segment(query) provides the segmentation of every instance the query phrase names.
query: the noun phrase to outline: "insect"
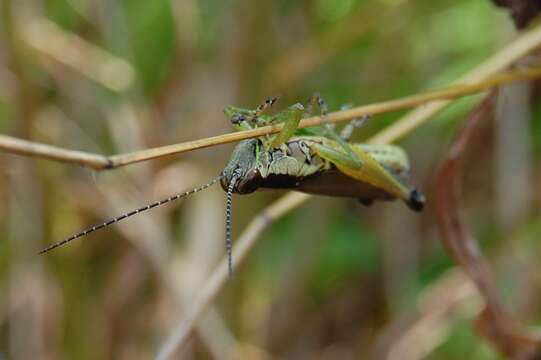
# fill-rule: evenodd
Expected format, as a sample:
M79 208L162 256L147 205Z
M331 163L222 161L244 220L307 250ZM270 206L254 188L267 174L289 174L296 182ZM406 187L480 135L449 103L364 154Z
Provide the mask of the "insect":
M364 204L369 205L375 200L387 200L400 199L409 207L416 211L422 211L424 204L424 196L413 187L406 184L409 163L405 152L399 147L391 145L372 145L349 142L353 130L363 124L368 118L354 119L338 134L330 123L326 123L327 113L327 106L319 95L315 93L305 106L297 103L273 115L265 113L277 101L277 97L268 98L254 110L229 106L224 109L225 114L239 131L276 123L283 123L282 130L277 134L241 141L235 148L228 164L220 175L208 183L201 186L142 207L82 231L68 238L47 247L39 252L42 254L78 238L142 212L201 191L219 182L227 194L226 207L226 250L228 257L229 273L232 277L231 213L233 193L244 194L267 188L296 190L312 194L355 198ZM324 121L324 125L307 129L298 130L298 124L302 118L312 114L316 104Z

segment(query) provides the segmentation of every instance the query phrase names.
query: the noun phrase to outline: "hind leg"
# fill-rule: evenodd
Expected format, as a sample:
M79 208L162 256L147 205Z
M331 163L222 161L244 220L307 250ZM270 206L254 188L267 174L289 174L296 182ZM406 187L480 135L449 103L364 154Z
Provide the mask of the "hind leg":
M314 106L317 105L320 111L320 115L322 119L324 135L338 143L349 157L349 159L355 163L357 167L361 166L362 162L356 152L352 150L350 145L347 142L348 139L345 139L335 131L334 124L330 123L328 113L328 107L326 102L319 93L314 93L310 98L306 107L309 114L312 115Z

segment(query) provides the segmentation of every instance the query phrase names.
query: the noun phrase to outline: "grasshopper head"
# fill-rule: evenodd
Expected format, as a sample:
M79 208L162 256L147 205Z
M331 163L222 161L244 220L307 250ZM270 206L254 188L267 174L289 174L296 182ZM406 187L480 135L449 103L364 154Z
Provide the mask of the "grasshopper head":
M241 194L247 194L255 191L261 186L262 178L260 173L256 165L256 146L257 140L251 139L242 141L236 146L229 162L223 172L220 182L223 189L227 191L232 181L235 179L235 182L233 186L233 192Z
M236 107L232 106L228 106L224 108L224 114L225 114L227 118L231 118L234 114L238 113L238 109Z

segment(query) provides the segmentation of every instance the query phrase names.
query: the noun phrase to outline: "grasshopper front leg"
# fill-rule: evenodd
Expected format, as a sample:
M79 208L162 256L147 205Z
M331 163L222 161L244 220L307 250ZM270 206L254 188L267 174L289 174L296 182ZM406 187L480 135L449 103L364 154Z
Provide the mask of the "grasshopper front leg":
M383 190L404 201L412 209L418 211L422 210L424 203L424 196L415 189L411 189L404 185L399 180L367 153L361 149L357 148L349 148L357 154L358 159L354 159L346 153L328 145L315 143L311 146L317 155L333 164L338 170L346 175L359 181L365 182Z
M246 130L275 123L285 123L282 129L275 137L266 136L266 143L270 144L270 148L278 148L282 145L294 134L303 115L304 107L298 103L291 106L287 109L273 116L265 115L264 112L273 105L278 99L278 97L269 97L254 110L240 108L232 106L229 106L224 109L224 113L239 130Z
M298 103L291 106L271 119L271 122L280 122L284 123L282 130L276 135L270 145L273 148L277 148L281 145L287 142L287 140L293 136L297 129L301 119L303 118L305 114L312 115L314 106L318 105L321 115L325 122L327 122L328 112L327 104L317 92L316 94L312 95L308 101L306 107ZM334 132L330 124L327 123L328 131L331 132L338 137ZM340 141L340 139L336 139L336 141Z
M256 127L267 125L270 121L269 116L263 115L266 110L274 105L279 98L275 96L273 97L269 97L254 110L252 109L246 109L233 106L227 106L224 110L225 115L229 118L233 125L234 125L240 130L245 130L252 129L254 125Z
M271 148L277 148L291 138L297 129L304 112L304 107L300 103L296 103L281 113L277 114L273 121L282 122L284 123L284 125L280 132L275 136L271 143Z

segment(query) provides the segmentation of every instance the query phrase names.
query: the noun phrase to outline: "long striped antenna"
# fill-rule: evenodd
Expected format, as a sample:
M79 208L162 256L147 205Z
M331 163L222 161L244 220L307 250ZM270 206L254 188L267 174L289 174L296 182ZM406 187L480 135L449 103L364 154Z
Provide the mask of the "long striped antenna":
M230 182L227 189L226 212L226 251L228 259L228 269L229 277L233 279L233 272L232 249L231 224L232 204L232 196L235 185L241 175L240 169L236 169Z
M188 191L171 196L167 198L142 207L97 225L91 227L65 239L56 243L50 245L39 252L39 254L44 254L56 248L64 245L76 239L103 228L140 213L161 205L177 200L206 189L218 182L223 176L221 173L220 175L208 183Z

